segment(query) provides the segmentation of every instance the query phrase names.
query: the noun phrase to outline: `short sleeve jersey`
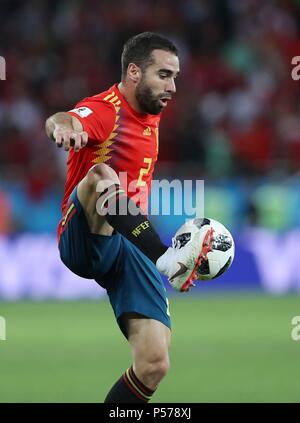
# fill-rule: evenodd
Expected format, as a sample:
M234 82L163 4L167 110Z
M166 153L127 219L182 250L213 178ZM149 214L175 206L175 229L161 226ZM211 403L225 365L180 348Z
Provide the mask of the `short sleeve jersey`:
M105 163L115 170L119 177L122 185L127 191L127 195L134 200L145 214L148 210L148 199L150 192L153 172L158 153L158 130L160 115L141 114L135 111L128 103L119 90L116 83L108 90L92 97L88 97L81 101L68 113L76 118L81 122L84 131L88 132L88 144L77 153L71 148L67 163L67 177L62 207L63 214L66 208L68 199L73 189L86 175L89 169L94 165L101 163Z

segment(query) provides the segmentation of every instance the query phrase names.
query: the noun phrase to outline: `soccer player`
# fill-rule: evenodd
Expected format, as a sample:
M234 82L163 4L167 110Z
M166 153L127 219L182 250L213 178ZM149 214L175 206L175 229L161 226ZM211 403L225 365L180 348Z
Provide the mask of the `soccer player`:
M158 129L161 112L176 92L175 79L179 72L179 61L177 48L171 41L158 34L146 32L130 38L124 46L122 54L122 77L120 83L99 94L82 100L70 112L59 112L47 119L46 126L47 135L59 146L69 151L67 178L62 206L63 215L58 228L58 240L61 260L73 272L81 277L94 279L106 289L119 326L132 348L133 364L112 387L105 400L110 403L135 402L148 402L169 368L170 320L166 292L159 273L165 274L174 288L185 292L191 285L201 252L200 240L196 236L183 244L169 248L163 244L147 217L148 195L150 190L152 175L158 152Z

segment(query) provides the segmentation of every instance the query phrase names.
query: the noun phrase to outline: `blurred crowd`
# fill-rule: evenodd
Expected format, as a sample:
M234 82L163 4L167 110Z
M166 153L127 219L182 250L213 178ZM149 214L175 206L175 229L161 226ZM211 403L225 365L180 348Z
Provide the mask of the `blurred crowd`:
M300 55L300 0L100 0L2 0L0 10L0 56L5 57L7 65L7 80L0 82L0 136L1 140L0 161L0 233L20 230L39 231L53 228L60 213L60 204L66 169L64 152L55 149L44 133L44 121L50 114L72 108L79 99L102 91L120 79L120 57L123 43L132 35L148 30L159 32L171 38L179 46L181 62L181 74L178 78L176 100L169 104L162 120L160 136L160 162L157 174L165 176L203 178L212 184L219 180L248 181L293 178L297 174L300 163L300 82L292 79L292 57ZM252 217L253 205L251 200L247 205Z

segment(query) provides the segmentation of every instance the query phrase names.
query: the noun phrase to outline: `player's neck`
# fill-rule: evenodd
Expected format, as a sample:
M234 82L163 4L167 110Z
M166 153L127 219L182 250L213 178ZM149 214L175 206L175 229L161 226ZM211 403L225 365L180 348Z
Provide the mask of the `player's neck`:
M144 115L145 114L140 108L135 96L134 92L125 84L121 82L118 84L118 88L121 93L131 108L133 109L137 112Z

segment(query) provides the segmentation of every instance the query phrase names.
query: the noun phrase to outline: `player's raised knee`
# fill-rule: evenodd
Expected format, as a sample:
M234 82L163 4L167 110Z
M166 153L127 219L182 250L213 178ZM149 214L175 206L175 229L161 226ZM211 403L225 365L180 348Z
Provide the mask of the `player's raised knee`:
M91 177L91 178L97 180L95 181L104 180L109 180L113 182L114 183L118 183L120 182L117 174L114 169L111 168L111 167L104 163L100 163L95 165L89 169L88 173Z
M86 181L89 188L98 191L96 192L101 192L111 185L116 184L120 184L119 178L116 172L110 167L103 163L94 165L92 168L90 168L87 174Z

